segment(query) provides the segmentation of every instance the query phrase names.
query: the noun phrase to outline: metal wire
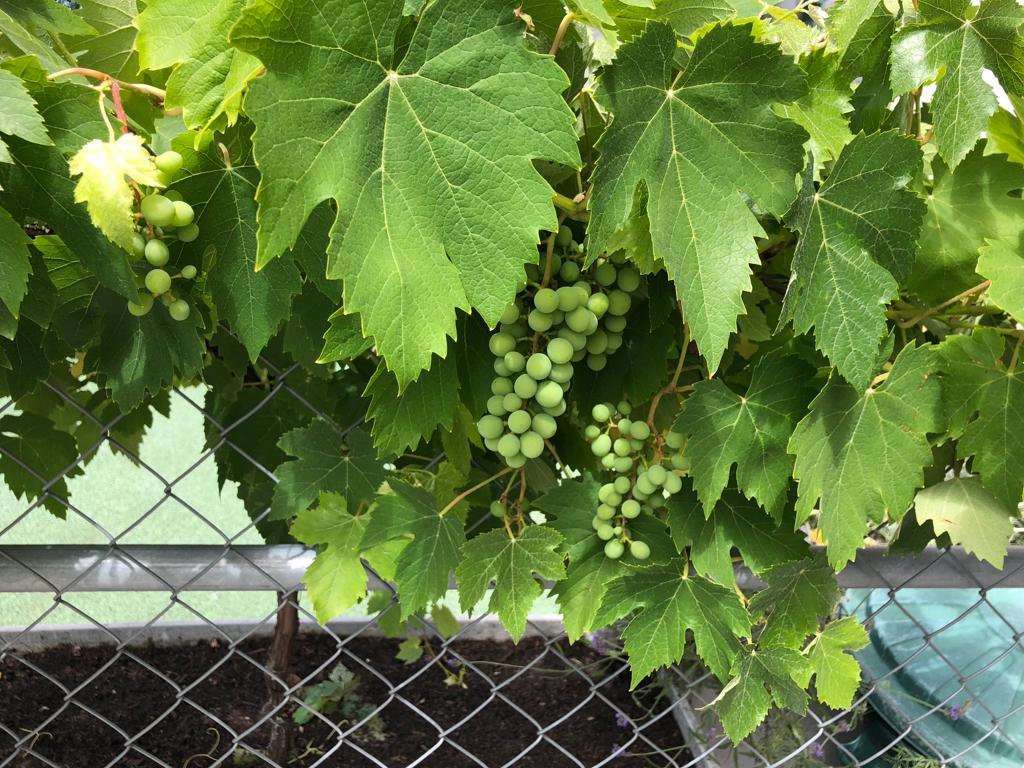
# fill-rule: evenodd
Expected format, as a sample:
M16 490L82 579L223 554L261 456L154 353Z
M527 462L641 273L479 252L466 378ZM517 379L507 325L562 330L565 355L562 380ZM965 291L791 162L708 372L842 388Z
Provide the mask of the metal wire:
M586 653L570 648L558 620L536 618L529 622L532 656L497 666L474 651L473 638L494 636L494 623L483 617L463 621L455 635L446 637L429 617L420 620L417 634L428 648L427 662L408 666L396 680L358 650L381 632L382 617L397 603L393 587L371 571L370 587L390 596L376 614L319 625L299 598L300 578L313 555L299 546L271 547L240 543L270 514L267 508L234 531L179 489L184 480L225 452L249 464L261 478L277 483L273 468L262 466L238 429L277 398L287 397L345 437L362 419L342 428L303 394L294 366L283 369L262 358L273 378L263 398L229 423L221 423L191 391L174 389L173 400L201 414L207 429L206 447L182 471L168 472L146 460L113 434L123 415L103 420L49 381L45 388L97 429L100 437L57 475L44 478L30 462L0 445L0 455L37 479L43 491L0 529L0 593L45 592L53 601L28 623L0 628L0 766L94 767L81 762L69 764L53 751L54 733L68 717L86 716L97 737L114 746L104 764L182 768L243 764L287 768L265 752L268 725L302 708L325 736L302 760L305 766L463 764L485 768L523 764L588 767L621 764L708 768L846 765L864 768L891 765L901 748L903 765L921 768L987 765L992 750L1024 763L1023 705L987 700L985 685L995 675L1024 676L1023 630L992 595L1024 585L1024 552L1014 551L1001 573L956 550L934 550L899 560L869 552L841 576L849 591L845 605L871 628L897 617L906 630L903 651L883 670L868 671L852 708L841 713L813 707L802 717L775 713L743 744L730 745L710 705L722 686L696 659L688 658L647 685L642 694L624 695L629 672L610 631L591 638ZM135 472L160 489L155 498L140 499L137 516L122 530L113 531L58 491L61 481L80 473L105 444L132 460ZM9 538L51 501L95 531L104 543L57 546L11 544ZM310 686L325 679L341 663L375 689L372 705L345 719L304 705ZM301 616L301 643L316 643L322 655L299 672L281 676L268 668L265 644L279 613L290 605ZM105 624L75 602L75 592L154 590L166 595L166 604L128 626ZM252 676L275 694L246 722L230 717L204 694L204 687L223 674ZM281 597L267 614L246 622L217 620L205 614L194 594L224 589L265 591ZM170 503L201 522L208 535L202 545L140 545L133 541L144 523ZM936 678L935 695L909 705L903 718L888 712L869 747L858 742L864 720L875 722L901 679L924 664ZM366 736L399 709L417 720L424 745L395 764L380 756ZM217 747L183 760L163 754L152 739L179 717L196 718L217 733ZM220 655L197 675L187 680L146 643L156 639L171 648L173 639L205 639ZM454 721L417 695L417 688L456 669L476 698ZM493 706L505 713L523 744L513 755L499 757L477 745L471 727ZM955 587L977 598L939 624L924 622L907 600L924 588ZM140 727L121 717L121 709L139 705L127 692L102 690L104 679L125 668L152 688L151 701L167 702ZM575 693L554 714L516 694L516 687L538 675L561 675ZM981 616L990 628L969 668L959 668L945 642ZM616 731L616 747L603 755L583 754L566 729L593 728L594 711ZM14 722L8 688L13 678L28 679L49 702L27 722ZM977 715L956 740L939 743L933 737L943 726L957 730L967 706ZM45 665L41 652L59 642L69 662L60 669ZM61 609L77 617L76 627L53 627L47 622ZM85 648L100 661L91 669L74 662ZM174 609L192 617L187 624L166 621ZM756 584L750 573L737 574L744 588ZM0 404L0 414L15 408L9 400ZM674 739L663 736L670 722Z

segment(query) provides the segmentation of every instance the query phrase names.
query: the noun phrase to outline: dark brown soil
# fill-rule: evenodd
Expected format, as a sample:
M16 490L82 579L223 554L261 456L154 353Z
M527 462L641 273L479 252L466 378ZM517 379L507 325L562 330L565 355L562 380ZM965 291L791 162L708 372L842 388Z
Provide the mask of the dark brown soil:
M609 764L617 768L671 765L660 749L683 764L688 760L667 701L653 686L635 696L628 692L628 675L619 660L599 656L586 646L561 644L546 651L540 639L525 639L517 646L502 642L458 641L450 648L469 663L464 669L464 687L451 683L462 666L451 654L406 665L396 659L397 641L372 638L353 638L340 647L330 636L302 636L296 643L291 684L322 681L339 662L359 677L357 697L345 701L365 713L348 722L339 711L328 716L338 727L318 719L295 729L291 766L406 767L433 749L429 757L415 765L427 768L497 767L556 768L603 763L614 751L624 748ZM266 745L270 727L260 724L266 699L265 664L269 640L246 642L233 652L224 642L135 649L118 656L112 648L59 647L40 654L21 654L0 659L0 764L20 768L43 766L94 768L105 766L203 768L214 765L269 765L261 758L233 751L235 738L253 752ZM12 761L15 741L39 728L39 732ZM65 707L66 690L74 693ZM633 720L628 723L614 707Z

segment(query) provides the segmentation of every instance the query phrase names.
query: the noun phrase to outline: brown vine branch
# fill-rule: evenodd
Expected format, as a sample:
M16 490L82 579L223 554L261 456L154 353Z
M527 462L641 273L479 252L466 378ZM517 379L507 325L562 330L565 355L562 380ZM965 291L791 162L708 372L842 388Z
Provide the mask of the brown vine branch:
M77 75L107 82L116 83L119 87L138 92L146 95L161 102L166 101L166 91L143 83L135 83L119 80L103 72L93 69L81 67L73 67L50 74L47 79L53 80L63 77ZM171 110L168 114L175 113Z
M678 388L678 383L684 367L684 364L690 340L690 331L688 326L684 321L683 326L683 335L680 354L671 381L665 386L658 391L652 400L647 419L647 424L651 428L652 432L656 432L654 420L657 408L663 395L674 393Z
M512 467L505 467L505 468L487 478L464 491L451 500L439 513L442 517L458 504L470 495L491 482L513 471Z
M936 306L928 308L908 320L900 321L898 325L905 328L911 327L927 318L931 317L962 300L981 292L987 289L991 284L991 280L986 280L964 291Z

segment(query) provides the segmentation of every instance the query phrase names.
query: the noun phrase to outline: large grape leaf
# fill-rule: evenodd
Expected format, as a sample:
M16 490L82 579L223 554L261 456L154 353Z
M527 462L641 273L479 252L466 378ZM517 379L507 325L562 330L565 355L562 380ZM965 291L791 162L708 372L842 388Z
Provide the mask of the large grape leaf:
M807 74L808 92L790 105L779 104L775 109L777 113L794 121L808 133L807 147L815 161L820 164L835 159L846 144L853 138L846 115L853 109L850 99L852 93L850 78L840 71L841 57L821 48L802 58L801 64Z
M997 107L996 95L982 77L985 68L994 71L1006 85L1016 82L1021 75L1014 73L1016 32L1024 18L1024 11L1015 0L983 0L978 6L970 0L921 0L917 7L922 21L905 26L893 39L891 58L891 85L898 95L929 82L939 81L930 104L935 142L942 158L951 167L955 167L974 146Z
M685 402L685 407L674 428L687 436L687 454L695 487L709 515L729 481L732 467L736 465L736 485L749 499L756 499L770 514L779 515L788 490L793 460L784 450L796 424L804 414L814 392L811 382L814 371L808 364L795 357L776 353L767 355L757 362L746 395L736 394L718 378L700 382Z
M0 135L15 136L27 141L48 146L52 143L34 100L19 77L4 69L0 69ZM10 162L11 158L6 144L0 136L0 162Z
M565 578L557 582L551 590L551 595L556 598L569 642L575 642L594 626L594 621L602 603L609 584L622 573L623 566L620 560L614 560L605 556L602 542L591 534L586 550L570 561Z
M814 673L816 695L820 701L835 710L843 710L849 708L859 685L861 676L860 665L852 653L868 645L869 639L867 633L856 617L849 616L829 623L816 635L805 651Z
M1018 242L1007 240L987 241L985 246L980 249L977 271L992 282L987 292L991 300L1019 321L1024 317L1024 254Z
M82 473L81 466L74 466L79 451L73 436L57 428L53 421L41 415L26 412L6 415L0 418L0 470L7 487L15 496L28 500L43 498L41 504L54 515L63 519L66 515L66 506L57 499L66 501L69 497L66 479Z
M673 496L668 503L668 521L676 547L681 551L688 547L693 564L698 571L720 583L729 586L735 583L732 549L737 547L743 558L743 562L756 574L775 564L801 558L808 551L801 535L784 526L780 525L755 504L733 489L724 492L713 508L701 505L694 490L685 484L683 490Z
M260 69L260 61L228 44L228 33L244 7L246 0L192 0L184 5L178 0L150 0L134 22L139 30L135 44L143 69L156 70L175 67L168 80L166 106L170 108L181 108L186 127L206 130L222 114L230 125L237 119L244 89Z
M987 239L1017 241L1024 233L1024 201L1016 193L1024 184L1024 171L1001 154L984 154L983 147L973 151L952 171L937 158L932 164L934 183L928 197L917 260L908 285L926 301L937 304L981 282L976 270L980 249L984 247Z
M732 678L712 703L726 733L735 744L751 734L764 719L773 703L802 715L807 710L807 696L805 690L812 672L810 664L797 650L781 646L757 647L747 644L737 654L731 670Z
M253 84L245 106L256 125L255 152L263 177L259 191L259 263L264 265L294 242L306 217L319 202L333 197L339 207L330 244L329 277L345 279L345 306L358 314L403 389L446 348L446 336L455 335L455 310L476 308L490 325L496 323L523 276L523 263L535 260L538 230L555 226L551 190L530 161L542 158L574 166L579 163L571 113L560 95L568 80L553 60L528 51L522 42L522 23L504 0L439 0L428 5L400 61L395 50L403 3L399 0L346 4L323 14L308 13L306 0L254 0L232 31L232 43L263 61L268 73Z
M665 564L637 570L620 577L609 586L595 623L602 626L623 617L635 609L640 609L622 632L624 649L629 656L633 688L655 669L677 662L682 658L688 631L692 633L697 651L712 672L724 680L728 674L732 660L740 648L739 637L749 637L750 617L734 590L689 572L681 559Z
M772 645L780 644L796 648L802 645L807 636L818 630L821 617L830 614L840 596L835 574L823 557L773 565L760 575L767 587L754 595L750 602L752 615L765 618L765 626L758 640L759 644Z
M916 514L919 523L931 522L936 536L947 534L954 544L962 545L965 550L1001 569L1013 531L1012 519L1017 513L1017 508L1008 506L984 487L979 479L972 477L957 477L918 491L915 501Z
M601 484L587 472L578 480L566 480L533 502L533 506L548 517L549 524L563 536L561 548L568 556L571 561L585 559L594 540L594 530L591 523L598 504L598 490Z
M562 536L551 527L540 525L529 525L518 538L512 538L502 529L495 529L470 539L462 547L463 558L456 571L462 611L469 611L484 598L493 579L494 584L487 610L497 615L515 643L522 637L530 610L543 589L536 577L558 581L565 577L564 557L556 551L562 542Z
M465 541L464 526L454 515L441 515L431 493L398 480L388 480L392 493L379 496L371 511L371 519L366 529L362 543L363 549L370 549L396 539L412 539L400 552L395 567L395 581L398 587L402 621L426 607L428 603L443 596L448 588L449 576L460 562L460 548Z
M829 561L836 567L852 560L864 537L868 518L880 523L886 515L898 521L912 502L915 489L924 485L923 470L933 462L928 434L942 432L945 424L942 412L942 391L935 371L940 362L929 347L907 347L900 352L884 384L860 392L834 375L812 403L809 414L797 425L787 449L796 457L793 475L798 481L797 513L805 519L816 507L820 510L820 528L827 540Z
M616 63L602 76L604 97L616 118L599 143L601 157L595 170L588 250L591 260L603 252L633 212L635 190L644 184L655 256L663 260L677 288L697 345L714 371L743 310L742 293L750 290L750 265L759 261L753 237L764 234L745 197L767 212L781 213L796 196L795 179L803 159L804 129L772 112L772 104L796 101L806 92L802 71L775 47L754 41L749 24L723 23L703 32L682 71L676 69L676 39L670 26L652 22L644 33L618 51Z
M30 256L28 248L29 239L22 229L6 210L0 208L0 302L14 318L18 318L19 308L28 288L28 279L31 271Z
M286 519L302 512L325 490L343 495L354 509L372 500L387 473L374 454L370 440L364 431L357 429L350 432L343 438L335 428L323 420L317 419L305 427L298 428L284 434L279 441L280 448L297 459L282 464L274 471L279 481L275 492L269 519Z
M844 148L826 180L817 191L809 177L788 219L801 234L793 259L792 276L783 304L783 319L791 319L797 331L807 332L813 327L816 344L849 383L861 389L870 381L882 337L886 334L885 304L898 295L899 284L906 279L912 268L925 205L908 188L922 163L919 143L894 131L880 134L860 135Z
M1024 424L1024 382L1020 369L1009 371L1002 359L1005 353L1003 337L995 332L978 328L969 336L950 336L941 347L950 436L958 438L957 453L960 458L971 458L971 472L980 476L984 485L1012 509L1020 502L1024 488L1024 432L1020 425Z
M98 297L103 293L96 278L82 263L68 246L57 235L39 235L32 240L33 247L42 254L49 279L56 291L56 304L50 326L69 344L77 348L82 348L96 335L104 320Z

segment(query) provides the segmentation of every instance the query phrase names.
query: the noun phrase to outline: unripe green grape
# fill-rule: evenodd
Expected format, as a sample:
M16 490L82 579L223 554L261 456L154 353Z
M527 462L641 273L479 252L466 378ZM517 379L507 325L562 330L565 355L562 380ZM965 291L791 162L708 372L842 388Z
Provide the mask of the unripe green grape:
M193 242L198 237L199 231L198 225L193 222L193 223L180 228L177 230L176 235L179 241L186 243Z
M502 401L502 406L508 414L509 413L518 410L522 407L523 402L521 398L513 392L514 393L509 393L503 396Z
M517 322L520 316L521 312L519 307L516 303L512 303L504 310L499 320L500 323L507 324L511 324Z
M504 356L503 361L507 369L513 373L518 373L523 371L526 363L526 357L518 351L514 350L509 352Z
M602 503L598 505L596 515L603 520L610 520L616 515L616 509L612 506L606 503Z
M597 438L600 433L600 429L595 425L588 425L584 431L584 435L587 440L591 441Z
M630 544L630 554L638 560L645 560L649 558L650 554L650 549L648 545L641 541L632 541Z
M572 231L569 226L563 224L560 225L556 235L556 243L559 247L564 248L568 247L572 241Z
M589 369L596 372L604 369L607 364L607 357L602 354L588 354L586 358L586 364Z
M601 526L596 531L598 538L607 541L613 538L614 534L612 526L606 523Z
M552 316L535 309L529 313L527 321L530 328L537 333L543 333L549 331L554 322Z
M572 282L578 279L580 275L580 268L575 262L569 261L565 261L561 266L559 273L559 277L566 282Z
M504 361L504 358L497 358L494 360L493 367L494 373L499 377L510 377L512 373Z
M628 519L633 519L640 515L641 509L639 502L634 499L628 499L623 502L620 510L622 515Z
M629 441L632 452L637 453L643 449L644 445L644 441L638 440L630 437Z
M192 223L194 219L194 210L189 204L183 201L172 201L175 210L172 224L176 227L183 227Z
M569 362L574 351L571 343L564 338L553 338L548 342L546 350L548 356L553 364L565 364Z
M560 310L556 310L550 314L552 322L552 327L559 326L564 322L564 315L565 313Z
M627 401L624 400L619 402L616 406L616 410L622 415L628 417L632 412L632 408L631 404Z
M613 450L617 456L627 456L630 452L630 446L628 440L620 437L615 440L613 444Z
M638 487L634 486L632 493L633 498L641 502L645 501L649 498L649 494L643 493Z
M525 465L527 458L520 453L510 456L504 457L507 465L512 468L515 469L519 468Z
M172 319L181 322L185 320L190 316L191 308L187 301L182 299L178 299L168 306L168 311Z
M605 503L610 494L614 493L615 491L613 483L606 483L599 487L598 494L598 499L600 503Z
M614 316L622 316L628 313L631 306L631 298L629 294L619 290L613 290L609 296L609 313Z
M477 422L477 429L482 438L489 439L496 439L500 437L504 430L504 425L499 417L488 414L480 418Z
M495 500L490 503L489 511L491 515L502 520L505 517L506 507L500 500Z
M603 319L603 323L606 330L611 333L622 333L626 326L627 322L624 317L611 315L606 315Z
M503 377L497 377L491 381L491 394L503 396L513 391L513 384L510 378Z
M522 454L528 459L538 458L543 453L544 447L544 440L540 435L532 431L528 431L520 436L520 449Z
M552 254L551 263L551 268L552 274L557 274L559 271L563 262L563 260L557 252Z
M141 317L149 313L152 308L154 303L153 296L147 293L140 293L134 301L128 300L127 307L130 314L137 317Z
M164 269L156 268L149 271L144 278L144 283L147 290L154 295L159 294L163 294L171 288L171 277Z
M162 193L163 195L173 202L182 200L183 198L180 192L176 190L164 190Z
M682 480L678 475L671 473L667 475L667 476L663 486L666 491L671 495L678 493L682 487Z
M592 354L603 354L607 348L607 334L602 330L596 328L594 333L588 337L587 341L586 350Z
M506 354L514 349L516 344L515 338L506 333L500 332L491 336L489 342L489 346L491 353L497 357L502 357Z
M152 194L143 198L140 205L140 209L147 222L153 226L158 227L168 226L172 224L175 213L174 202L159 194Z
M535 309L542 313L548 314L558 309L559 302L557 293L552 288L541 288L535 295L533 301Z
M492 395L486 402L486 408L489 414L496 416L504 416L508 411L504 408L502 395Z
M607 332L606 335L607 340L606 353L611 355L621 347L623 340L622 334L617 333Z
M552 363L550 359L546 354L538 352L533 354L527 359L526 366L526 371L528 375L539 382L547 378L551 371Z
M579 352L585 350L586 341L586 337L582 334L575 332L568 328L564 327L558 330L558 337L569 341L572 347L574 352Z
M683 447L686 442L686 436L680 432L670 431L665 435L665 444L670 448L677 450Z
M563 397L563 391L558 383L548 380L539 385L535 398L538 404L545 408L556 408L559 404L564 402Z
M566 384L571 381L574 373L574 367L568 363L563 364L553 365L549 378L554 381L560 384Z
M592 291L590 283L582 279L575 282L572 286L580 292L581 300L584 304L588 301ZM585 299L583 296L585 293Z
M631 487L630 479L627 477L617 477L614 482L613 485L615 492L624 495L630 491Z
M564 393L567 393L571 386L570 382L566 381L568 382L560 383L559 385Z
M562 286L557 289L558 309L564 313L568 313L576 309L579 304L579 295L572 286Z
M593 313L587 310L588 314L587 319L587 326L584 332L584 335L589 336L595 333L599 327L599 320Z
M537 388L537 382L526 373L522 373L516 379L514 385L514 393L525 400L532 398L536 394Z
M628 266L619 270L616 281L619 288L626 292L631 292L637 290L640 284L640 274L635 268Z
M567 408L566 400L562 399L555 407L545 407L543 411L554 417L560 417L566 412Z
M577 292L578 298L578 307L586 309L590 294L587 290L577 285L573 289Z
M645 440L649 438L651 433L649 425L643 421L637 420L630 425L630 436L635 439L640 440Z
M544 439L550 439L557 433L557 424L554 418L547 414L535 414L532 419L531 428Z
M616 539L612 539L605 544L604 551L606 556L610 559L618 559L624 554L624 547L622 543Z
M607 434L602 434L595 439L591 445L591 449L594 455L599 457L604 456L610 452L611 448L611 439Z
M193 265L185 265L181 270L181 276L185 279L190 280L194 279L197 275L197 268Z
M634 463L632 458L627 456L623 457L615 456L612 468L617 472L625 474L631 471Z
M520 409L509 414L507 424L510 431L515 434L521 434L526 432L531 427L532 419L530 413L525 410Z
M494 438L484 438L483 442L486 448L491 451L496 452L499 440Z
M595 515L592 519L591 523L592 527L595 531L603 525L607 523L599 517Z
M585 350L580 350L574 353L573 357L570 362L578 362L582 361L586 358L587 354Z
M602 423L607 422L611 417L611 408L606 404L597 404L592 409L591 414L592 418L595 422Z
M689 467L688 459L682 454L673 454L670 458L670 462L673 468L677 470L687 470Z
M605 503L612 507L617 507L623 502L623 497L618 492L614 491L614 485L612 485L613 490L608 496L605 501Z
M617 272L616 268L610 262L602 262L594 271L594 276L598 284L604 287L610 286L616 282Z
M183 163L183 158L180 153L170 150L156 156L154 160L157 168L164 172L172 175L181 170Z
M646 503L653 509L659 509L665 505L666 500L661 491L660 490L652 494Z
M628 257L624 251L619 250L612 253L609 259L612 263L616 265L620 265L624 264L628 261Z
M131 253L137 258L144 258L147 241L145 237L140 233L134 232L131 239L132 240Z
M616 423L616 427L621 435L628 435L630 431L632 424L631 420L627 418L622 418Z
M519 437L513 434L505 434L500 439L498 445L498 453L507 458L514 456L520 452L520 441Z
M167 250L167 244L160 240L152 240L145 244L145 260L156 266L163 266L171 256L171 252Z
M598 292L591 295L587 303L587 308L591 310L598 318L604 317L608 310L609 304L608 298L604 293Z
M616 536L621 536L623 530L622 526L614 526L613 529L613 534Z
M565 322L569 329L579 334L585 334L590 324L590 319L595 317L593 313L585 307L577 307L566 314Z
M653 464L648 467L646 474L649 480L656 486L662 486L667 478L668 474L664 467L659 464Z
M606 469L610 470L614 468L615 462L617 458L613 453L610 452L600 458L600 462L602 466Z
M655 492L656 488L655 486L645 474L642 474L637 477L635 488L647 496L651 495Z

